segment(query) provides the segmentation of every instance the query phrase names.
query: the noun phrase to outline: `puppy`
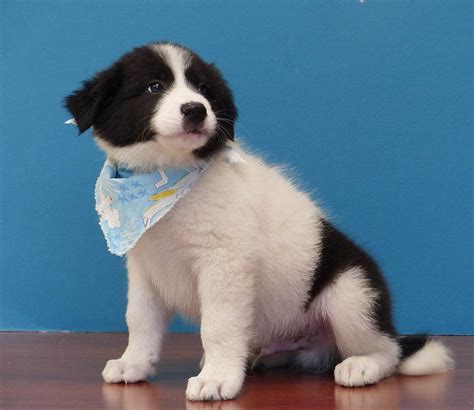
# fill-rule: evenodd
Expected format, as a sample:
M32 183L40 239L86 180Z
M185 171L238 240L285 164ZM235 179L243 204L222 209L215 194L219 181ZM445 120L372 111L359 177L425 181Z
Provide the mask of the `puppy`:
M389 290L374 260L333 225L308 195L296 186L280 168L267 165L258 157L242 150L234 140L234 124L237 112L230 89L215 66L207 63L189 49L173 43L153 43L133 50L83 84L82 88L66 98L66 105L73 116L81 133L92 127L95 141L113 163L137 173L148 173L166 169L206 167L192 188L161 220L146 230L126 255L129 283L126 319L129 330L129 345L120 358L108 361L102 374L107 383L131 383L143 380L155 373L169 317L176 312L188 319L200 323L204 353L201 372L188 380L186 396L189 400L223 400L235 398L242 388L247 367L254 361L259 366L291 366L319 371L332 370L337 384L345 386L361 386L375 383L395 373L420 375L444 372L453 366L449 350L438 341L422 336L399 336L393 326ZM229 161L229 145L239 161Z

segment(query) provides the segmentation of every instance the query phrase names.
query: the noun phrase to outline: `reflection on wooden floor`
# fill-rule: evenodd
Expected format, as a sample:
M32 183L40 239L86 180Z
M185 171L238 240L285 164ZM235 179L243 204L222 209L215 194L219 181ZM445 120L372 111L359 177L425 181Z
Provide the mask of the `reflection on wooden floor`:
M157 375L150 383L108 385L102 382L100 372L106 360L119 355L126 343L127 337L123 334L49 334L27 333L0 333L0 408L10 409L42 408L121 409L138 410L142 409L231 410L256 409L399 409L473 409L474 352L473 345L474 337L445 337L446 342L455 352L458 365L456 370L446 374L418 377L394 376L376 385L360 388L346 388L335 385L331 375L317 375L274 370L248 376L243 393L236 401L203 403L187 402L184 397L187 378L197 374L201 349L198 335L173 334L168 337Z

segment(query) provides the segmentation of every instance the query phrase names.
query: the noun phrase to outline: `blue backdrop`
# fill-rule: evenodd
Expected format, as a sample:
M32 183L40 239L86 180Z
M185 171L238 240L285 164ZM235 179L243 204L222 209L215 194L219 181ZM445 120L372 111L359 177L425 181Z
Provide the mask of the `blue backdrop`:
M122 260L107 253L94 209L93 186L104 157L94 146L89 132L78 138L75 128L62 125L69 116L62 107L62 98L131 47L164 38L187 45L207 59L218 63L234 90L240 113L238 132L247 143L273 161L291 164L336 222L377 257L393 289L396 322L402 332L428 331L447 334L473 333L473 192L473 114L472 57L473 13L471 1L256 1L152 1L4 1L0 2L1 47L0 246L0 329L102 331L125 330L126 275ZM172 330L193 329L175 320Z

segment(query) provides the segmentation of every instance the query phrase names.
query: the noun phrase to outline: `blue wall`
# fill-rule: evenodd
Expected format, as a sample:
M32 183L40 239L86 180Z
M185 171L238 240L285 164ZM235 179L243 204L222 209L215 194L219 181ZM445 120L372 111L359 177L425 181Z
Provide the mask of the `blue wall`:
M337 223L375 255L385 271L394 293L396 322L402 332L428 331L452 334L473 333L473 175L473 116L472 57L473 13L471 1L286 1L166 2L122 1L0 1L1 48L0 245L0 329L124 331L126 277L122 259L109 255L98 227L92 198L94 182L103 161L89 134L77 138L75 128L62 125L69 116L62 107L62 98L92 74L108 65L131 47L157 39L167 39L188 45L207 59L217 61L234 90L240 111L238 131L245 141L273 161L290 163ZM173 330L191 329L175 320Z

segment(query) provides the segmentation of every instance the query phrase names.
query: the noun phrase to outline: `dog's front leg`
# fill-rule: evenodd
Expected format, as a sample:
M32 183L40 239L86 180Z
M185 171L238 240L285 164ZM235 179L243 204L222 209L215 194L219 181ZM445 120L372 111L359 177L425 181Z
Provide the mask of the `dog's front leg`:
M133 257L129 256L127 263L129 281L128 298L126 317L129 333L128 345L121 358L108 361L102 373L104 380L109 383L117 383L121 382L132 383L144 380L155 373L161 350L162 341L169 315L167 311L154 293L150 281Z
M186 394L187 399L196 401L203 400L220 400L233 399L239 392L243 383L249 351L249 341L251 333L253 314L253 302L254 294L252 277L245 270L244 264L233 262L228 258L223 258L221 264L212 263L200 272L198 280L198 286L201 305L201 336L205 354L205 360L201 371L198 376L189 379Z

